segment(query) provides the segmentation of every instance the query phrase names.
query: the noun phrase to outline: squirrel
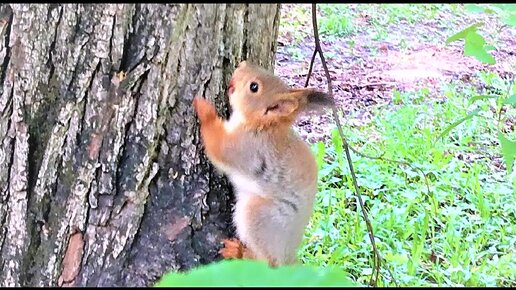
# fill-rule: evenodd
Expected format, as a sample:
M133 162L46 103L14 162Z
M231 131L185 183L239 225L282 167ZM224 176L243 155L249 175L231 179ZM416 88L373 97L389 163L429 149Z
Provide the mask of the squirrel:
M305 228L308 224L312 214L317 188L318 171L316 161L309 147L291 127L300 113L333 105L333 100L330 95L311 88L290 88L281 79L265 69L244 60L236 68L229 83L227 94L232 111L228 121L218 116L213 104L199 96L194 97L193 105L199 119L201 136L205 154L213 165L228 177L235 191L236 200L233 217L238 239L227 239L223 241L225 247L218 252L226 259L243 258L266 261L272 267L297 263L297 250L302 241Z

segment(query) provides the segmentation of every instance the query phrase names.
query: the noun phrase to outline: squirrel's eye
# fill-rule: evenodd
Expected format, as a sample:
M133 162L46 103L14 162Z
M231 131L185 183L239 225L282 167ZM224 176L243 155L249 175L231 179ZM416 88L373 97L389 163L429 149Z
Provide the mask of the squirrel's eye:
M258 84L259 83L253 82L250 84L250 88L251 92L255 93L257 92L259 87Z

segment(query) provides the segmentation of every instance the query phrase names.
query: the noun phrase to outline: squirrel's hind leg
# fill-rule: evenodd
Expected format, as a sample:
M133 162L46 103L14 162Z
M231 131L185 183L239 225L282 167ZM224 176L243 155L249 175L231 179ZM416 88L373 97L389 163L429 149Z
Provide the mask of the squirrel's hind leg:
M248 248L252 250L256 260L268 261L269 266L274 267L292 263L290 255L295 255L295 249L296 245L290 243L292 241L289 217L285 213L282 205L268 198L256 195L248 195L245 199L238 200L235 210L235 219L238 235Z
M219 252L223 258L228 259L256 259L255 254L238 239L236 237L231 239L227 239L223 240L224 246Z

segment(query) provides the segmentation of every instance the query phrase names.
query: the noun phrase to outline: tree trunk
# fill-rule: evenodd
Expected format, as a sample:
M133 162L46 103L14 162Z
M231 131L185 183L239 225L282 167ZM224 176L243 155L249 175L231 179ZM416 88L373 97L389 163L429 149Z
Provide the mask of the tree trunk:
M219 259L218 251L222 239L232 235L230 187L225 178L216 172L206 160L200 142L197 119L191 105L194 95L201 95L215 102L222 115L228 115L225 91L231 73L240 60L247 59L272 69L279 21L279 5L111 4L107 5L77 4L1 4L0 9L0 115L0 280L3 286L150 286L165 273L172 270L184 270Z

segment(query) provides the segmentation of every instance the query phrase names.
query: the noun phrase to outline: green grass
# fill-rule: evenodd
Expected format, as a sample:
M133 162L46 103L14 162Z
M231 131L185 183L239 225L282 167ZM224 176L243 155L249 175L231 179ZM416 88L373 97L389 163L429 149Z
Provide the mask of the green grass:
M343 126L349 142L359 150L369 155L404 161L424 171L427 179L415 168L386 161L368 159L352 153L352 159L361 193L374 228L378 248L400 286L516 286L516 169L511 175L498 166L504 163L498 138L498 118L493 111L501 106L493 99L478 100L472 104L468 100L477 94L492 95L494 92L480 92L472 88L480 83L498 92L507 92L507 84L495 73L479 73L472 78L472 84L464 84L459 81L441 84L441 96L446 97L443 103L431 98L432 92L426 88L416 91L392 91L392 103L373 110L374 121L362 127ZM338 134L334 131L330 142L313 145L320 169L319 191L314 213L299 254L304 263L315 266L335 266L352 275L355 281L362 284L368 284L373 265L370 241L355 194L346 158ZM369 55L380 49L376 41L387 41L403 50L410 50L414 42L444 44L446 38L475 22L484 19L467 12L462 4L318 4L318 22L322 41L345 42L352 53L352 46L367 46ZM310 5L299 5L283 12L280 30L285 31L293 40L288 51L297 59L304 56L296 47L312 34ZM451 130L442 138L437 138L448 126L480 107L480 115L469 119ZM350 52L324 49L330 61ZM382 270L381 286L394 286L387 272ZM499 28L501 23L488 21L488 32ZM505 134L510 140L516 140L516 133L506 129ZM511 107L504 114L515 118L516 110ZM355 62L367 62L367 58L355 58ZM509 94L516 94L516 83ZM485 32L486 38L493 34Z
M305 28L311 28L311 12L310 5L295 5L293 9L290 7L286 8L283 4L281 14L280 26L281 34L287 36L287 39L291 40L290 46L296 46L300 44L306 37L313 34L313 30L308 30Z
M319 21L321 34L331 38L349 36L354 34L367 32L371 33L374 40L382 40L388 37L393 25L400 25L400 24L412 26L419 24L425 21L435 21L439 23L443 20L439 15L440 12L458 14L463 13L463 9L458 9L456 4L320 4L318 7L320 14ZM372 25L366 25L363 19L366 19Z
M355 32L356 28L353 22L353 15L348 5L344 4L321 4L318 8L323 13L319 19L320 33L327 36L345 37Z
M376 21L381 25L396 23L400 21L405 21L411 24L415 24L423 20L431 19L435 19L439 10L446 9L445 7L450 5L438 4L377 4L370 7L369 11L373 14Z
M416 40L441 43L439 37L434 36L436 31L449 35L463 28L463 24L458 22L466 17L474 15L472 13L468 13L462 4L317 4L319 31L324 40L348 40L359 35L367 37L374 41L392 41L401 45L407 45L407 42ZM282 18L280 22L280 29L284 34L288 34L292 41L291 45L296 46L307 37L312 35L311 16L311 5L304 4L282 9ZM399 33L391 33L399 30L406 31L405 38L399 39ZM432 27L430 31L424 27Z
M482 111L481 116L469 119L449 132L443 139L435 139L445 128L478 106L496 106L491 99L468 104L468 99L478 93L470 87L443 83L443 93L447 98L445 102L433 102L426 89L414 92L393 92L393 105L377 108L374 121L363 127L355 128L344 127L349 142L366 154L376 156L405 161L423 170L427 176L428 187L421 173L409 167L385 161L368 159L351 153L361 192L374 228L378 248L399 284L403 286L516 286L516 172L511 175L505 171L492 169L495 160L501 160L494 114L488 110ZM353 276L356 282L367 284L372 268L371 245L356 197L345 155L338 134L334 131L332 141L327 144L319 143L312 146L320 168L319 192L314 214L306 233L306 238L300 252L303 263L319 266L337 266ZM478 74L475 80L506 90L508 86L495 74ZM394 285L383 270L380 285ZM513 107L505 114L515 118L516 111ZM515 141L516 135L513 131L507 135Z

